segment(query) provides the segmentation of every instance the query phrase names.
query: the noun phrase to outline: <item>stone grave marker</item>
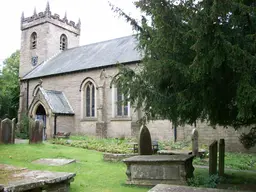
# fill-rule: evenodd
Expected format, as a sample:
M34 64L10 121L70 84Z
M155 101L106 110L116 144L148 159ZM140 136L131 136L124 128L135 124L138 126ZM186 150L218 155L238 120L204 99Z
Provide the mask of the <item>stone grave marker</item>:
M196 156L198 156L199 153L197 152L199 151L198 146L198 135L199 137L198 130L197 129L193 129L192 132L192 138L191 136L192 140L192 154Z
M1 126L0 133L1 131L0 137L1 135L0 139L0 143L7 144L13 144L13 135L14 133L12 131L12 121L9 119L7 118L1 121Z
M15 143L15 138L16 124L16 120L14 117L12 120L12 143Z
M43 122L40 120L36 120L34 121L30 121L30 125L29 127L30 131L29 138L29 144L40 143L42 143L43 137Z
M152 155L153 153L152 146L151 137L150 133L148 129L145 125L142 125L141 130L140 128L139 139L139 155Z
M225 141L224 139L220 139L219 148L219 176L224 176L224 172L225 162L224 164L225 158Z
M217 156L218 146L218 142L215 140L209 147L209 175L217 174Z

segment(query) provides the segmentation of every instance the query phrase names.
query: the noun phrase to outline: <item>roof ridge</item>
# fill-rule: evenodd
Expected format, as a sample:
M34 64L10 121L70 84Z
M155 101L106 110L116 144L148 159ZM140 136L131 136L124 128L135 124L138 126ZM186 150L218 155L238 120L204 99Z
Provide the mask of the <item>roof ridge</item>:
M66 50L67 51L75 49L84 47L93 45L98 44L104 43L116 40L124 38L132 37L136 35L128 35L126 36L120 37L112 39L101 41L92 43L79 46L71 48Z

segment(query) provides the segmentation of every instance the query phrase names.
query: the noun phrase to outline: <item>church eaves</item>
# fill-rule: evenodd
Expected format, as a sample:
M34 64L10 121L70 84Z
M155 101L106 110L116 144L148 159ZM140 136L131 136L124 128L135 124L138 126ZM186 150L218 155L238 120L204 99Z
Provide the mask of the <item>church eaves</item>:
M124 63L133 63L140 62L142 58L141 54L139 52L136 48L138 44L137 39L133 36L124 37L115 39L92 44L82 46L66 50L38 66L22 78L22 80L28 79L32 79L42 77L68 73L81 71L91 69L115 65L118 63L126 64Z

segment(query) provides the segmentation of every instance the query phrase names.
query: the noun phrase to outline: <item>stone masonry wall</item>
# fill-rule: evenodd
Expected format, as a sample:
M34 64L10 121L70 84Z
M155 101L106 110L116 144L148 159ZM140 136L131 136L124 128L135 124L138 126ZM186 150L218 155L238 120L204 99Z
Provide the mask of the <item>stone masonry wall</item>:
M74 122L74 116L57 116L57 132L73 132Z
M244 132L246 133L250 130L247 128L243 128L236 131L231 127L225 128L221 126L217 126L215 130L204 122L198 122L196 127L199 133L199 145L208 145L213 142L211 141L217 140L218 142L221 138L225 139L225 145L226 151L247 152L256 152L256 147L253 148L249 150L245 149L241 143L239 142L239 138L240 134ZM178 133L182 133L178 138L178 140L182 141L183 140L190 140L191 138L191 133L193 128L196 128L193 126L187 125L183 127L178 127Z
M104 120L107 124L106 128L108 137L131 137L132 133L131 129L131 125L138 120L139 112L134 112L131 108L131 115L127 118L117 118L113 115L112 106L112 90L110 87L110 83L113 77L118 71L117 67L109 67L105 69L106 78L103 79L99 77L103 69L91 70L84 72L42 78L43 82L42 85L43 89L63 91L70 103L75 113L72 129L70 125L69 125L67 130L78 133L81 133L89 135L96 135L96 122ZM96 87L105 85L105 93L103 97L99 98L99 89L96 89L96 108L98 108L100 103L104 103L104 111L102 119L99 118L99 113L97 113L97 117L93 118L86 118L82 117L82 94L80 90L80 86L86 77L89 77L94 80ZM199 134L199 143L207 145L213 140L222 138L226 139L226 147L227 151L246 151L238 141L238 137L240 132L236 132L232 129L224 129L219 127L215 130L203 123L197 123ZM174 135L172 127L172 123L167 120L158 120L153 122L149 122L147 125L151 133L152 140L164 140L169 141L174 140ZM177 128L177 134L178 140L189 140L191 137L192 126L186 125L186 126ZM39 79L29 80L29 105L33 98L32 94L34 89L38 83ZM63 124L68 125L66 121L70 121L72 120L64 119ZM248 152L256 152L255 148ZM61 120L59 117L58 121L58 125Z
M44 24L37 25L27 29L23 30L21 34L20 65L20 75L18 76L22 77L39 64L55 55L56 54L60 53L60 37L63 33L67 36L68 42L68 48L79 46L79 35L76 34L57 26L50 23L42 23ZM37 34L37 48L35 49L30 49L30 40L31 34L34 32L38 33ZM31 60L32 56L38 56L38 61L36 66L32 66Z

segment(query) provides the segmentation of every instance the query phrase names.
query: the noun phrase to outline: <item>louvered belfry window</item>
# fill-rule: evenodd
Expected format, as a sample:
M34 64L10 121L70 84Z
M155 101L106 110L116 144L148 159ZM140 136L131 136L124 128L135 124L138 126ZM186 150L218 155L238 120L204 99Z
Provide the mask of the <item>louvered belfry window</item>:
M60 38L60 50L66 50L68 45L68 40L66 35L64 34L62 34Z

